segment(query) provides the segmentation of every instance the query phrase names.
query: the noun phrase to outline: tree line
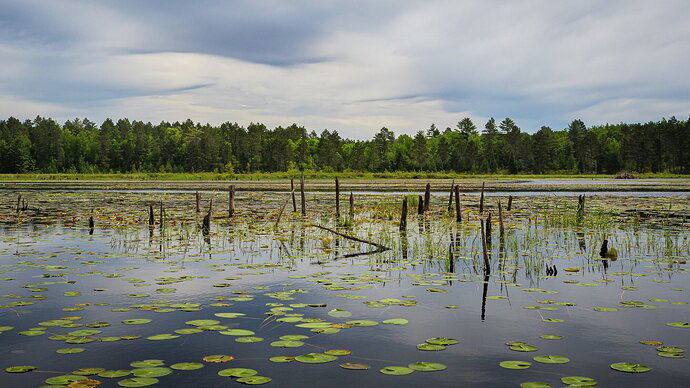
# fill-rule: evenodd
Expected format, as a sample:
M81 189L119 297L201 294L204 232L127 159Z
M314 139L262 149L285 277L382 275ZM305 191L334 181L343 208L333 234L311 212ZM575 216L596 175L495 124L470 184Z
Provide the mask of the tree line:
M270 129L259 123L252 123L245 127L228 122L215 126L190 121L153 124L149 122L107 119L99 125L87 119L68 120L63 125L52 119L38 116L33 120L21 121L13 117L0 121L0 173L12 173L205 172L241 173L297 170L390 172L405 171L481 173L615 173L620 171L690 173L690 120L664 119L655 122L605 125L588 127L580 120L573 120L566 129L556 130L544 126L534 133L524 132L510 117L498 122L492 118L479 129L469 117L461 119L454 128L438 129L434 124L412 136L405 134L397 136L387 128L382 128L369 140L353 140L342 138L337 131L324 130L319 134L296 124Z

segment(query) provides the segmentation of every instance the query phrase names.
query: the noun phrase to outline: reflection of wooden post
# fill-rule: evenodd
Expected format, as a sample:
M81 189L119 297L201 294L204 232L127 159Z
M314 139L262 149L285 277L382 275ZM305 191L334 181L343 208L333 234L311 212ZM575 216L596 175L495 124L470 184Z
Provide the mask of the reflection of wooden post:
M400 231L404 231L406 230L407 222L408 204L408 200L407 196L404 196L403 199L402 204L401 217L400 221L399 228Z
M489 212L486 221L486 238L487 246L490 246L492 241L492 231L491 216L491 212Z
M306 216L306 204L304 188L304 173L301 174L300 182L301 202L301 208L302 216Z
M424 200L422 195L419 195L418 198L418 215L422 215L424 212Z
M499 218L499 222L500 238L502 241L504 238L504 227L503 220L502 205L500 199L498 203Z
M480 217L481 234L482 242L482 249L484 265L484 271L485 275L490 273L490 263L487 250L486 232L485 231L484 220Z
M459 185L455 185L454 189L455 199L456 220L458 223L462 221L462 217L460 204L459 189Z
M92 235L94 231L94 227L95 225L93 216L91 215L89 219L89 234Z
M335 192L336 212L336 218L340 220L340 205L339 201L340 193L339 181L337 177L335 179Z
M424 200L424 211L430 211L430 183L427 183L425 191Z
M200 196L198 191L197 190L195 194L196 208L196 212L200 212Z
M513 197L512 195L509 195L507 209L507 211L511 211L512 207Z
M234 215L234 209L235 188L234 184L229 186L228 197L228 218L232 218Z
M480 198L480 203L479 210L480 214L483 213L484 201L484 187L485 185L483 181L482 186Z
M155 219L154 215L153 206L151 205L149 205L149 227L154 227L155 223Z
M454 186L454 181L453 179L450 189L449 196L448 205L447 209L448 213L451 213L452 211L452 205L454 192L455 184Z
M349 203L350 207L349 209L350 219L353 219L354 217L354 199L353 192L351 191L349 199Z
M290 180L291 188L291 192L293 208L293 212L297 212L296 199L295 193L294 190L295 190L294 185L294 179L291 178Z

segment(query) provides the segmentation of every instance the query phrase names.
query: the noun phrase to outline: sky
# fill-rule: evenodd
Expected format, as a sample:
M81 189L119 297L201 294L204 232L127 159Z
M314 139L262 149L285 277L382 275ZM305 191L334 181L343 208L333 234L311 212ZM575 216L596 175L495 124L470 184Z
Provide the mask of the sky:
M202 1L166 0L68 1L0 0L0 118L48 116L61 121L84 116L98 123L107 117L158 122L190 119L216 125L228 121L243 125L259 121L270 127L295 123L318 132L324 129L337 130L343 137L367 139L384 126L399 134L425 130L434 122L438 128L454 127L463 117L471 117L480 129L489 117L512 117L524 131L534 132L544 125L560 130L577 117L588 125L657 120L663 117L687 118L690 112L690 0L470 1L362 1L296 0Z

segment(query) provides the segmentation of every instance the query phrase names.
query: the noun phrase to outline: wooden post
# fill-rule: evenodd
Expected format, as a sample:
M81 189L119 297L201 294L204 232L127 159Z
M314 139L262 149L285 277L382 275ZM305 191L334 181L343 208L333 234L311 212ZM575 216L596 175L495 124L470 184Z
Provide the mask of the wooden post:
M484 190L485 184L483 181L482 186L480 198L480 202L479 211L481 215L483 213L484 201Z
M408 200L407 196L404 196L402 202L401 218L400 220L399 229L400 231L404 231L406 230L407 222L408 204Z
M337 177L335 179L335 192L336 212L336 217L339 221L340 217L340 204L339 200L340 196L340 190L339 181Z
M462 217L460 204L459 189L459 185L455 185L454 189L455 199L456 223L457 222L459 223L462 222Z
M447 209L448 213L451 213L452 211L452 206L454 191L455 188L454 181L453 179L451 186L449 194L448 206Z
M228 197L228 218L233 218L235 209L234 204L235 192L235 188L234 184L229 186Z
M94 232L94 228L95 224L93 216L91 215L89 218L89 233L91 236Z
M422 215L424 212L424 199L422 195L419 195L418 200L418 215Z
M19 213L21 209L20 205L21 203L22 198L21 194L19 195L18 195L16 208L16 212Z
M349 206L350 204L349 211L350 219L353 219L354 217L354 198L352 190L349 197Z
M301 174L300 182L301 202L301 208L302 216L306 216L306 204L304 188L304 173Z
M162 230L164 227L164 211L163 202L161 199L160 204L160 210L159 219L160 229Z
M153 207L152 205L149 205L149 227L152 228L154 227L155 223L155 219Z
M427 183L425 191L424 200L424 211L430 211L430 183Z
M294 185L294 179L290 178L291 190L292 202L293 208L293 212L297 212L296 199L295 193L294 190L295 190Z
M512 195L509 195L508 202L507 211L511 211L512 207L513 197Z
M197 190L195 194L196 208L196 212L200 212L200 196L198 191Z
M503 220L502 205L500 199L498 203L499 219L499 223L500 239L503 240L504 238L504 227Z

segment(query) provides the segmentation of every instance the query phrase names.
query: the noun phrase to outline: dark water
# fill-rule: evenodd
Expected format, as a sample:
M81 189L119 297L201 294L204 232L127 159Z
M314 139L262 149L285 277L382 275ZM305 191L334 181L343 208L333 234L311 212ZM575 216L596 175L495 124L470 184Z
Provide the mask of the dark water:
M690 329L666 326L666 322L689 321L688 305L670 302L687 302L690 279L686 270L690 238L686 230L649 230L639 226L577 232L571 228L553 228L517 220L510 225L503 246L494 229L491 276L484 278L477 228L437 222L422 228L413 220L404 239L391 226L358 225L359 235L391 245L392 251L349 258L341 256L369 248L296 223L274 231L272 226L215 227L208 242L197 231L171 227L164 236L140 227L98 230L91 236L86 229L32 224L0 230L0 326L16 327L0 334L1 367L32 364L37 370L26 373L0 373L0 387L40 387L45 379L81 368L130 369L130 361L162 358L167 366L180 362L200 362L206 355L225 354L236 358L228 363L205 363L200 370L180 371L159 378L158 386L218 387L236 383L229 377L217 376L218 370L234 367L251 368L274 380L268 384L281 387L374 386L518 386L521 382L540 381L563 387L560 377L576 375L597 379L599 386L662 387L688 386L690 376L688 360L659 357L654 346L639 344L639 340L657 340L687 349L690 344ZM89 327L48 327L46 335L26 336L17 334L42 322L67 316L80 316L76 323L109 322L95 337L138 335L141 339L70 344L47 337ZM322 305L327 307L295 307L287 312L338 324L350 320L373 320L377 326L342 328L337 334L316 333L265 315L274 307L300 303ZM234 338L211 330L155 342L145 337L191 327L186 321L211 318L231 328L250 329L265 340L255 343L237 343ZM293 356L330 349L349 349L352 354L324 364L276 363L267 359L274 356ZM447 370L396 376L383 375L378 369L388 366L405 366L419 360L446 364ZM200 311L149 312L135 307L126 312L112 312L116 309L144 304L167 308L171 303L200 303ZM441 351L421 351L415 347L431 337L449 337L460 342ZM287 334L309 335L302 347L274 348L270 343ZM610 363L630 361L650 366L648 373L624 373L609 368ZM605 235L620 254L616 261L601 261L596 254ZM370 307L362 303L388 298L417 302L414 306ZM531 360L537 355L557 355L571 358L567 364L545 364ZM513 352L504 343L521 340L539 348L534 352ZM510 370L498 366L504 360L532 361L530 369ZM338 366L345 361L370 364L370 370L346 370ZM199 277L172 284L156 285L156 279L185 276ZM333 318L327 313L334 307L352 312L351 318ZM134 318L152 318L151 324L125 325L120 321ZM265 294L300 289L285 301ZM112 379L91 376L109 388L128 377ZM213 316L218 312L240 312L247 316L229 319ZM57 349L76 347L87 349L79 354L56 354ZM407 318L407 325L380 324L390 318ZM218 300L237 297L240 290L253 297L246 301ZM620 302L632 300L654 308L627 307ZM557 276L546 276L545 265L557 265ZM562 340L542 340L544 333L564 336ZM39 285L43 282L68 280L75 284ZM596 312L592 307L615 307L616 312ZM557 311L529 309L524 306L558 307ZM173 294L157 294L156 289L174 287ZM8 306L16 301L34 301L29 306ZM572 302L573 306L555 305L547 301ZM547 323L541 318L558 318L564 322ZM564 268L578 266L580 272L568 273ZM81 296L64 296L66 291L79 291ZM63 311L80 303L83 310ZM28 284L47 288L32 292ZM230 283L230 287L213 287L219 283ZM669 302L650 302L655 297ZM211 306L220 302L231 306Z

